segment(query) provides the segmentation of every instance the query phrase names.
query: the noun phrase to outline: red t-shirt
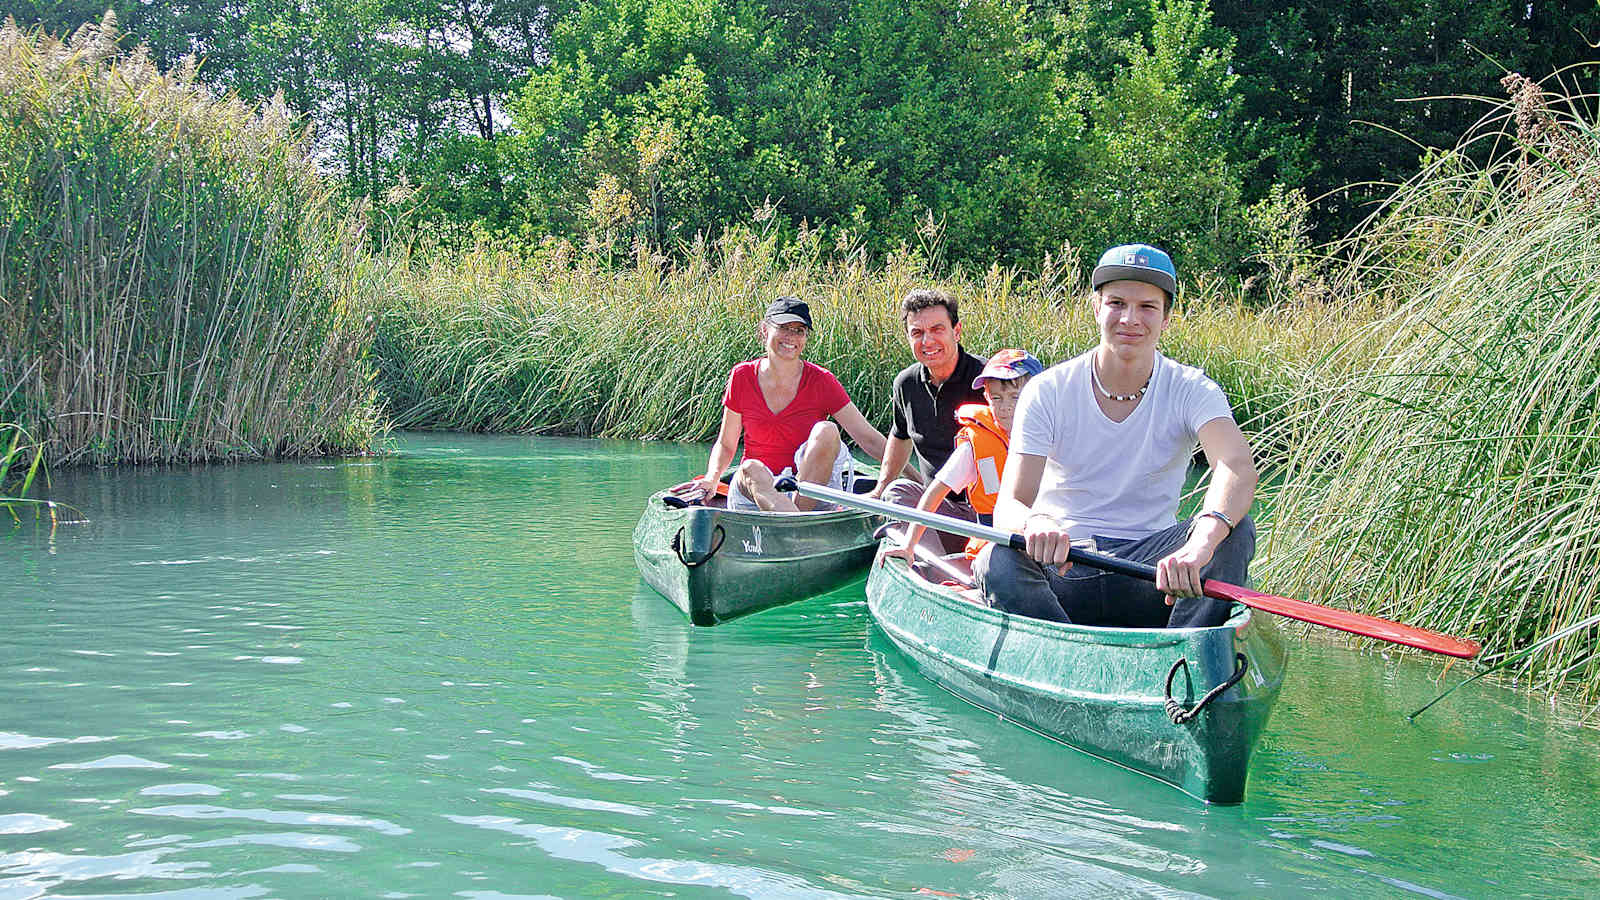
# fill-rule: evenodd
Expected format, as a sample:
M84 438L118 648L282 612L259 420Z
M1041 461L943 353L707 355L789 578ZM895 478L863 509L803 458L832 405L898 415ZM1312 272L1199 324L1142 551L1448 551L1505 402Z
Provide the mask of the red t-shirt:
M774 474L793 466L795 453L817 423L836 414L851 402L847 393L835 376L825 369L810 362L802 362L803 369L796 397L777 414L771 411L760 389L758 378L759 359L738 364L731 371L723 399L723 406L742 415L746 457L761 460Z

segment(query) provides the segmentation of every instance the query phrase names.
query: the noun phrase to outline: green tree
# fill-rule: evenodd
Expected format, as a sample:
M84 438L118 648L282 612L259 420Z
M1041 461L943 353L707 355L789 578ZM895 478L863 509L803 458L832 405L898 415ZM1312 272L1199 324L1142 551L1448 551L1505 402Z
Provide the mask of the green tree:
M340 0L314 4L299 0L12 0L7 14L61 35L114 11L128 44L143 43L164 69L194 54L203 80L253 101L278 94L312 126L318 157L353 193L382 205L392 196L447 231L576 235L591 226L589 195L604 174L637 200L642 216L629 226L664 244L741 219L770 198L790 223L850 223L882 251L908 241L929 214L943 222L950 256L979 262L1032 260L1066 240L1093 245L1113 228L1167 228L1176 240L1216 246L1204 258L1233 253L1233 208L1267 197L1275 184L1306 189L1323 238L1347 229L1387 183L1409 176L1425 146L1449 146L1487 107L1467 100L1409 101L1462 94L1499 96L1498 79L1509 68L1537 78L1595 55L1587 40L1600 38L1600 8L1591 0L1482 4L1462 0L1211 2L1216 18L1186 37L1162 34L1177 19L1195 20L1207 7L1120 0ZM1154 126L1198 143L1179 149L1141 136ZM1168 45L1190 47L1195 59L1145 60ZM1107 176L1119 165L1145 173L1132 188ZM1222 53L1225 64L1194 67L1209 52Z
M1265 5L1237 0L1215 0L1216 22L1237 37L1236 67L1244 100L1243 118L1277 141L1279 152L1264 158L1250 189L1254 197L1272 180L1305 187L1309 195L1323 198L1319 206L1320 235L1329 237L1349 229L1392 184L1410 176L1427 147L1451 147L1489 107L1462 97L1500 97L1499 78L1509 69L1540 79L1559 69L1595 59L1590 41L1600 37L1600 6L1591 1L1483 3L1466 0L1410 0L1379 5L1351 0ZM1592 70L1568 73L1574 79L1592 77Z
M1060 243L1073 215L1060 202L1082 125L1078 90L1053 68L1054 21L1036 18L1021 3L869 0L821 6L816 16L779 15L763 8L705 0L689 4L652 0L597 0L580 7L554 31L550 65L533 75L515 104L517 164L527 174L529 229L566 227L603 174L641 201L640 229L666 245L747 217L751 208L772 200L791 222L864 224L882 250L912 239L920 221L930 213L946 222L950 253L966 259L1036 256ZM645 165L641 146L663 147L658 163Z
M1091 131L1083 152L1083 174L1073 194L1073 207L1083 216L1082 245L1091 250L1136 240L1164 246L1184 269L1236 270L1249 246L1243 192L1245 165L1234 156L1238 111L1237 76L1230 71L1232 40L1213 26L1204 0L1155 0L1148 42L1124 42L1125 64L1103 96L1095 100Z
M552 31L550 64L534 74L511 105L517 134L507 153L518 169L527 232L581 230L589 193L604 179L630 194L648 214L637 223L646 236L666 244L746 218L751 194L762 189L764 180L751 174L759 157L743 127L753 119L751 103L777 67L775 21L751 7L729 7L715 0L685 3L662 0L601 0L580 5Z
M887 0L861 0L827 47L827 69L840 73L836 121L843 126L846 154L870 163L891 206L885 211L867 209L891 239L908 239L928 213L945 222L948 252L956 258L986 263L996 255L1008 261L1038 257L1061 242L1074 215L1062 205L1064 187L1073 175L1073 150L1082 133L1081 94L1055 67L1056 20L1036 18L1022 3L921 1L907 6Z

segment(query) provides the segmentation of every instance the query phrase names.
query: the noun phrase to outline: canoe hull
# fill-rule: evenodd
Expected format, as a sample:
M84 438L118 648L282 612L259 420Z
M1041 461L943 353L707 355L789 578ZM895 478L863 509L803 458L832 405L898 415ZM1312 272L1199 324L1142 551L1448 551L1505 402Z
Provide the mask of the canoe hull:
M1223 627L1202 629L1117 629L1062 625L999 612L914 574L901 559L875 563L867 583L868 606L875 623L928 678L963 699L1084 752L1159 779L1209 803L1232 804L1242 801L1251 753L1265 727L1281 687L1286 661L1285 645L1269 618L1242 607ZM1188 707L1233 674L1240 653L1248 661L1242 680L1212 701L1193 721L1175 726L1166 712L1166 679L1176 659L1188 660L1173 680L1173 697Z
M872 533L881 521L877 516L850 510L803 513L768 513L756 511L730 511L717 505L671 509L662 502L667 490L651 497L634 533L635 558L644 581L683 611L696 626L710 626L840 587L861 574L870 563L877 545Z

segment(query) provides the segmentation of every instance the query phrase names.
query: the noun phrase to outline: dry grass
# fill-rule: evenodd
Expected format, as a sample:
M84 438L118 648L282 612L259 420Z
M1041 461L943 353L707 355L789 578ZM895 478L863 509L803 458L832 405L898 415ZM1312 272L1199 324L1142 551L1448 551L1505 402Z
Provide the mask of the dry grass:
M399 289L382 311L375 350L390 414L401 427L567 433L687 440L707 440L715 431L727 372L737 362L760 355L754 323L771 297L792 293L810 302L818 324L806 356L835 372L860 408L881 427L887 426L891 376L910 361L898 316L900 298L913 287L942 286L960 299L965 346L984 353L1007 346L1025 347L1049 363L1069 358L1092 345L1096 337L1080 272L1048 263L1033 276L1011 269L933 275L920 251L903 251L874 266L858 253L827 253L806 239L782 246L771 233L736 228L717 244L693 247L676 264L641 250L628 268L614 269L561 247L528 257L487 249L444 260L413 260L401 268ZM1257 429L1270 421L1309 361L1356 331L1350 317L1314 303L1294 311L1256 312L1218 285L1203 282L1179 310L1163 347L1175 358L1205 367L1227 390L1247 427Z

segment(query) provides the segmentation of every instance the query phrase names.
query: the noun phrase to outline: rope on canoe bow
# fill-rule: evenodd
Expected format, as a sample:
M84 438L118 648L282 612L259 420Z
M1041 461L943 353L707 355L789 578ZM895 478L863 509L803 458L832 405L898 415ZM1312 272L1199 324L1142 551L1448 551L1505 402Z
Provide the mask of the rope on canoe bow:
M1187 670L1188 665L1186 657L1180 657L1172 666L1167 676L1165 690L1166 698L1165 709L1172 722L1178 725L1185 724L1195 718L1210 702L1235 685L1242 679L1248 667L1248 661L1243 653L1237 653L1236 658L1236 669L1229 678L1206 693L1193 707L1187 708L1173 696L1173 681L1180 668Z
M684 529L680 528L671 541L671 547L680 560L686 567L693 568L702 565L713 557L720 549L724 542L726 534L721 524L714 526L715 539L712 548L700 558L691 560L684 552L683 543Z

